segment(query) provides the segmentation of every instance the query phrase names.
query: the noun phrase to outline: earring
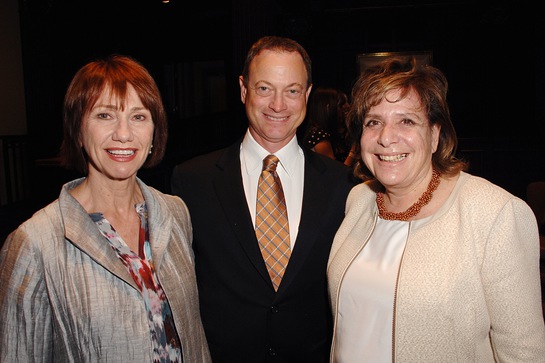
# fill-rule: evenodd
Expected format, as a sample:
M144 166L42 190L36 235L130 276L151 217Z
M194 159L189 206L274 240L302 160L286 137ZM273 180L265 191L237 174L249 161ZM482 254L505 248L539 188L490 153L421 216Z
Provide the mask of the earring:
M153 145L151 145L149 150L148 154L152 154L152 151Z

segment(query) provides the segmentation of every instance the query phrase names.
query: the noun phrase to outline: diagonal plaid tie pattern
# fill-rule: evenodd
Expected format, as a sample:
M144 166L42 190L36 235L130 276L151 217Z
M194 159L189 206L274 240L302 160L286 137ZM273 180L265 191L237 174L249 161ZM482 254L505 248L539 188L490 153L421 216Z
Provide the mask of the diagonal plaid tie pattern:
M256 234L263 257L276 292L281 281L291 253L290 244L289 226L285 199L281 183L276 170L279 159L273 155L268 155L263 161L263 168L258 185L256 211Z

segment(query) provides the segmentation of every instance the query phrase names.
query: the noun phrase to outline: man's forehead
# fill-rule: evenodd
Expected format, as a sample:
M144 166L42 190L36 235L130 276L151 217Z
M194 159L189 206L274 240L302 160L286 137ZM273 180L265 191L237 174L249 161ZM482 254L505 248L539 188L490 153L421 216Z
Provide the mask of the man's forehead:
M272 82L277 78L289 83L306 85L308 77L306 67L300 54L296 52L278 51L264 50L257 55L250 64L249 71L249 77L253 83L261 81Z

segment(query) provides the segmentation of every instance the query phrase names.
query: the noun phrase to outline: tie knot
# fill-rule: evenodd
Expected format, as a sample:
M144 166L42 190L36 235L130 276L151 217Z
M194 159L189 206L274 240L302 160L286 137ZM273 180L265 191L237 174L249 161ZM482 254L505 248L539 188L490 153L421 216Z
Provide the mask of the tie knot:
M271 171L269 172L275 171L279 160L276 156L271 154L264 158L263 163L263 170L266 171Z

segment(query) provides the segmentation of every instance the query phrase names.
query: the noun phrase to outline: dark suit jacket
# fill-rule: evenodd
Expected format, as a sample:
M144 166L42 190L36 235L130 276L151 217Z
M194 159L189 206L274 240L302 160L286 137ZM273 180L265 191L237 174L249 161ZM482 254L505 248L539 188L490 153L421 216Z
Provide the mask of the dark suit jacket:
M331 314L327 296L326 267L333 238L343 218L346 197L355 182L349 169L341 163L305 149L305 164L303 205L298 234L293 251L279 290L275 293L259 248L244 192L240 162L240 141L227 148L189 160L175 167L172 178L172 191L187 203L192 218L196 267L202 318L212 357L214 362L251 363L271 362L310 363L328 362L332 330Z

